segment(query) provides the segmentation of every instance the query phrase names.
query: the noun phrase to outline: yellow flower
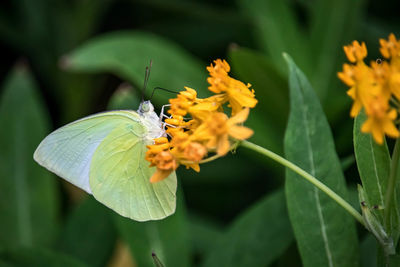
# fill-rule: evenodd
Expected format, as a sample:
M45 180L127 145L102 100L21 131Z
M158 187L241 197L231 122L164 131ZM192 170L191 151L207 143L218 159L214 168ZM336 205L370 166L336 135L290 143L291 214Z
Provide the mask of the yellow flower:
M392 32L389 36L388 40L382 39L379 40L381 46L380 51L381 53L385 58L398 57L400 56L400 41L398 41L393 33Z
M165 119L165 123L167 123L167 125L170 125L174 127L179 128L185 127L186 123L184 120L183 116L174 114L171 118L169 118Z
M249 138L253 134L252 130L246 127L237 125L244 122L247 118L249 113L249 109L247 108L242 110L234 116L232 118L228 118L226 114L221 112L217 112L212 114L203 124L199 126L193 134L195 136L200 140L207 141L206 146L211 149L215 149L218 155L225 155L229 151L230 147L229 136L235 139L239 140L243 140Z
M178 94L177 98L171 99L169 101L171 105L170 109L167 112L171 114L184 116L186 115L188 110L195 102L197 98L197 93L194 89L187 87L185 87L186 91L182 91Z
M185 91L181 91L176 98L169 100L170 106L168 112L172 116L164 120L168 137L156 138L153 145L147 146L146 159L150 162L150 166L156 166L156 171L150 179L151 183L160 181L164 179L181 165L191 168L198 172L200 171L200 163L208 162L226 154L231 147L231 142L248 138L253 134L252 130L241 125L247 118L249 114L249 108L255 106L257 102L254 95L254 91L249 89L250 85L245 84L228 76L230 68L226 61L215 60L215 66L211 65L207 68L210 72L211 76L208 80L211 85L210 90L216 94L204 99L197 98L197 91L185 86ZM233 117L229 118L224 112L224 105L227 101L232 109L231 113ZM209 152L217 154L205 159Z
M154 159L156 155L162 151L165 151L169 149L170 145L167 138L165 137L162 137L154 139L154 144L152 145L148 145L147 147L148 149L144 158L152 164L149 166L155 166Z
M394 64L392 59L391 63L383 62L380 64L376 64L378 63L372 61L371 66L374 72L376 82L380 85L380 91L381 89L380 95L383 95L386 99L390 99L392 93L400 101L400 68L397 68L396 64Z
M173 132L171 142L171 146L175 148L179 148L182 152L183 151L190 141L190 136L189 131L185 131L183 128L182 130ZM168 130L172 130L171 128Z
M214 61L215 65L211 64L207 69L209 72L211 77L206 80L210 83L209 90L215 93L226 93L229 102L232 109L232 115L235 115L245 107L254 108L258 101L255 98L254 90L250 90L251 85L249 84L246 85L240 81L232 78L228 75L230 68L229 64L224 60L218 59Z
M382 144L384 139L385 134L395 138L399 137L399 132L395 125L395 120L400 106L393 101L397 105L395 109L390 106L390 100L393 96L400 100L400 43L393 34L390 34L388 40L380 39L380 51L384 57L390 59L390 61L372 62L368 67L363 61L367 54L365 42L360 45L357 41L353 41L352 45L345 46L344 50L349 61L356 64L351 65L347 64L343 64L343 71L338 73L338 77L347 85L351 87L347 93L354 101L350 114L354 118L363 107L368 117L361 128L361 131L371 133L374 139L377 143Z
M169 119L167 119L164 121L170 125L167 128L166 132L171 138L171 139L170 143L171 147L175 147L184 145L184 143L188 141L189 137L189 132L187 131L189 123L184 121L182 116L178 115L173 115L173 117Z
M385 133L389 136L395 138L399 137L399 131L395 126L393 121L397 118L397 113L395 109L389 108L389 105L383 99L377 98L369 103L369 107L366 111L368 118L361 128L361 131L365 133L372 133L373 139L378 143L382 145Z
M399 101L400 99L400 72L392 72L392 73L390 76L389 84L390 90Z
M354 63L362 61L367 55L367 50L366 46L364 42L360 45L358 41L353 41L352 45L344 46L344 50L347 57L350 62Z
M338 77L345 83L352 87L346 92L354 101L352 108L350 113L351 117L356 117L359 113L363 106L367 106L367 103L372 100L374 96L378 94L380 89L376 81L374 76L374 72L362 61L358 61L357 65L353 65L343 64L343 72L338 73Z
M179 159L181 164L186 166L186 168L191 168L197 172L201 171L200 170L199 162L207 155L207 148L203 145L197 142L192 142L188 141L190 142L184 142L183 145L177 147L172 150L172 153L176 154Z
M145 159L151 163L150 166L156 166L156 171L150 179L150 182L153 183L163 180L179 166L177 162L169 150L170 144L167 138L162 137L154 139L154 144L147 146L148 150L146 153Z
M355 66L351 65L345 63L344 65L343 63L343 72L339 72L338 75L339 79L341 79L346 85L350 86L354 86L356 82L355 80L354 67Z
M207 150L206 147L201 144L197 142L192 142L185 148L184 153L184 155L187 160L195 162L198 162L203 159L206 154L207 154Z
M156 167L157 167L156 171L150 179L150 182L153 183L160 181L164 179L170 175L171 173L177 169L178 165L173 155L168 151L162 151L157 154L156 155L153 160Z
M206 119L212 112L219 111L223 111L222 105L225 99L225 96L221 94L217 94L219 95L212 96L204 99L199 99L199 103L198 103L194 105L189 108L189 112L192 116L193 118L198 119L202 121Z
M387 87L387 83L389 76L390 71L390 67L388 63L386 62L376 63L378 62L375 61L371 62L371 66L374 76L374 78L378 84L383 88L381 89L388 89ZM386 90L388 91L382 91L382 93L391 95L390 94L390 90Z

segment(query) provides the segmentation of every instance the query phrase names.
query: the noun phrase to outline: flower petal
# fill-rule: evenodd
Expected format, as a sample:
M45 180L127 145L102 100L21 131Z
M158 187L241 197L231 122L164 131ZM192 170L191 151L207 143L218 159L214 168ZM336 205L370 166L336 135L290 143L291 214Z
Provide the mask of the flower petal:
M374 139L378 144L382 144L383 142L384 134L382 130L376 127L372 128L372 134Z
M246 127L240 126L233 126L229 128L228 134L232 137L239 140L243 140L248 138L253 135L253 130L250 129Z
M384 123L383 128L384 132L389 136L395 138L399 137L399 132L397 128L395 126L392 121L388 120L387 119Z
M239 112L234 116L229 119L228 122L229 125L233 125L235 124L242 123L248 118L249 112L249 108L245 108Z
M155 173L154 173L150 179L151 184L152 183L155 183L161 181L169 176L173 171L172 169L168 170L163 170L157 169Z
M228 134L224 135L217 141L217 154L221 156L225 155L229 150L230 146L230 144L228 138Z
M353 117L353 118L357 116L360 111L362 107L362 105L361 101L354 101L354 102L351 109L350 116Z

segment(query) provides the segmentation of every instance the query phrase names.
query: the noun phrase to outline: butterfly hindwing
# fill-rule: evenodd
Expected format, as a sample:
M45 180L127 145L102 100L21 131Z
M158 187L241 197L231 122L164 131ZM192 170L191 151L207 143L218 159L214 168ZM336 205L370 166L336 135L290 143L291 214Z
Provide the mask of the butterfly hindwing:
M155 220L164 218L174 213L175 209L176 175L174 173L162 181L155 183L150 183L149 178L155 171L155 167L149 168L149 163L145 160L146 146L146 142L144 142L137 137L134 131L137 127L132 127L132 125L121 125L113 130L98 147L93 157L90 169L90 184L94 197L104 204L122 215L138 221Z

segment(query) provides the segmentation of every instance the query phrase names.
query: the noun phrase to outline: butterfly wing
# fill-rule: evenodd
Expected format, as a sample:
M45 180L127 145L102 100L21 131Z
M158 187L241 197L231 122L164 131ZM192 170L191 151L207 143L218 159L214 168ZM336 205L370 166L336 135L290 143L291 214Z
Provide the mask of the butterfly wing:
M149 183L149 178L156 169L148 167L149 163L143 159L148 140L147 136L147 129L141 121L140 117L135 111L113 111L96 114L71 123L53 132L41 142L34 154L34 158L39 164L75 185L94 195L96 199L122 215L138 220L146 220L162 218L173 213L175 208L176 177L174 173L165 180L155 184ZM111 168L103 168L99 163L108 166L119 156L131 159L123 161ZM136 207L137 211L127 210L127 202L131 203L132 207ZM126 191L127 178L134 190ZM124 144L131 143L133 149L125 149ZM101 182L105 179L113 180L113 184ZM98 172L101 167L106 173ZM141 191L147 193L136 196ZM126 167L122 164L134 164ZM149 205L156 202L160 203L157 205ZM92 183L96 191L91 187ZM107 154L108 150L112 154ZM140 169L139 173L136 169Z
M145 155L147 148L136 138L132 138L132 129L131 125L121 125L113 130L104 140L99 146L93 157L90 169L90 185L95 198L122 215L138 221L155 220L164 218L175 212L176 175L174 173L162 181L155 183L150 183L149 179L154 172L156 168L148 168L149 164L145 159Z

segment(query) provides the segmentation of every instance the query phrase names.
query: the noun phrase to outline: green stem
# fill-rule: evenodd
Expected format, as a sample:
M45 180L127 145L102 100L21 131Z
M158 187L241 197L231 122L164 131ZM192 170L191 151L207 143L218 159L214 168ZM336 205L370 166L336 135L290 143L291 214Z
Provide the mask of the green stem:
M400 153L400 143L399 139L397 139L395 145L391 161L391 164L389 180L387 186L385 197L384 215L385 221L385 226L387 232L389 224L390 221L391 207L394 193L396 180L398 169L398 164Z
M242 146L255 151L274 160L279 163L295 172L310 182L315 186L334 200L348 212L358 221L365 226L364 220L361 214L356 210L346 201L332 190L313 176L302 169L296 165L275 153L269 150L245 140L241 144Z

